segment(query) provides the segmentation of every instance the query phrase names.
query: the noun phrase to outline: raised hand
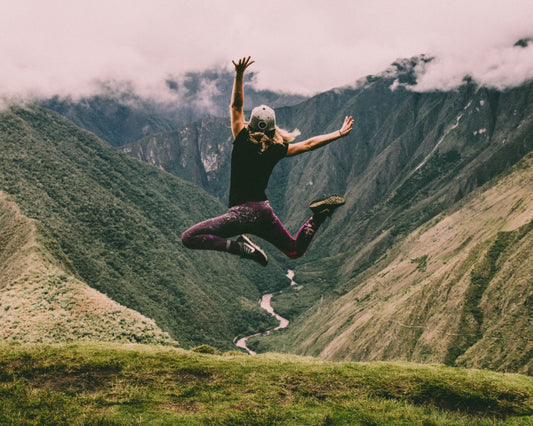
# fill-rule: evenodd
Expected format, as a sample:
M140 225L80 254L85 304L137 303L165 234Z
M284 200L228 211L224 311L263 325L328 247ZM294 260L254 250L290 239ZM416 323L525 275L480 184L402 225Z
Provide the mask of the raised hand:
M339 129L340 136L344 136L348 135L351 131L354 123L354 119L350 116L349 118L348 115L345 119L343 124L340 130Z
M241 74L251 65L256 61L252 60L250 56L246 57L248 58L245 57L241 59L240 58L236 64L236 62L232 60L233 65L234 63L236 73Z

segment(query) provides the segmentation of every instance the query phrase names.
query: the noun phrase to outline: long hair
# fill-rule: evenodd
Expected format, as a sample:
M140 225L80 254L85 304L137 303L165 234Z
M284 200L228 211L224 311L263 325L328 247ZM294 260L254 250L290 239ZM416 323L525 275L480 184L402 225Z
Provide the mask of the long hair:
M281 144L288 143L292 141L300 134L300 130L296 129L291 132L285 129L276 126L274 133L267 132L265 133L261 132L257 132L249 133L249 140L253 143L262 145L262 151L266 150L269 145L277 144ZM249 123L244 123L247 125Z

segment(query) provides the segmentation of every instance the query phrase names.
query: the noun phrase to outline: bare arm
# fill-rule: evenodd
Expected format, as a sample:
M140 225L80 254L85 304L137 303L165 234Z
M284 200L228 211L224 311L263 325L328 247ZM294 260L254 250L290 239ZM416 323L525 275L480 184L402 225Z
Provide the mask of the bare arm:
M250 56L247 58L242 58L236 63L232 61L235 67L235 78L234 83L231 103L230 107L231 111L231 124L233 136L236 137L243 128L244 126L244 122L243 105L244 99L243 86L244 72L250 65L254 63Z
M345 118L344 122L340 130L330 133L316 136L304 141L288 145L287 157L298 155L308 151L314 150L324 146L334 141L335 140L347 135L351 132L354 122L353 118L351 116Z

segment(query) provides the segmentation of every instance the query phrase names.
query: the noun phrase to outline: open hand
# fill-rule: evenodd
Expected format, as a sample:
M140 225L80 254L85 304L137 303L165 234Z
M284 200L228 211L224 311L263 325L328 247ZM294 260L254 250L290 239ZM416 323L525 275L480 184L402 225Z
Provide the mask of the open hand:
M345 136L349 134L351 131L354 123L354 119L350 116L348 118L348 115L345 119L343 124L340 130L339 131L341 136Z
M238 60L238 62L232 61L233 65L234 63L236 73L240 73L241 74L251 65L256 61L251 60L250 56Z

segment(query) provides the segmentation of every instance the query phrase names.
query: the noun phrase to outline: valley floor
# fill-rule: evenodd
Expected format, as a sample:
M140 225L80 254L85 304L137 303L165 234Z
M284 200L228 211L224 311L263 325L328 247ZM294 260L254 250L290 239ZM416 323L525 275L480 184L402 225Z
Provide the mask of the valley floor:
M237 352L210 354L167 347L130 344L78 343L54 345L0 345L0 424L251 424L310 424L390 424L463 425L530 424L533 420L533 377L439 366L389 362L365 363L337 363L282 354L265 354L253 356Z

